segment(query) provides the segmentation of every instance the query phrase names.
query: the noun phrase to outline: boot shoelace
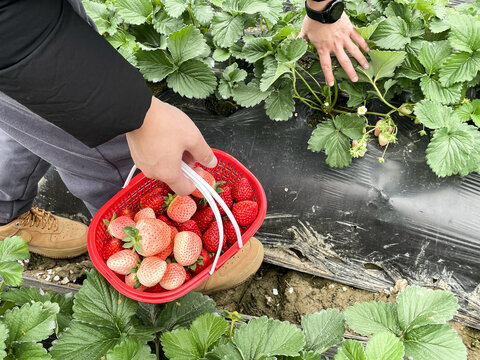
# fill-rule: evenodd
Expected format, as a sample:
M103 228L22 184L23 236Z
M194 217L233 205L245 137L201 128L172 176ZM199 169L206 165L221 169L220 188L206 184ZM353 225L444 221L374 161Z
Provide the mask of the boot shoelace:
M32 207L31 210L24 214L19 218L23 226L30 226L39 227L42 229L52 230L53 229L54 231L58 229L58 224L54 216L49 212L43 209L39 209L38 207Z

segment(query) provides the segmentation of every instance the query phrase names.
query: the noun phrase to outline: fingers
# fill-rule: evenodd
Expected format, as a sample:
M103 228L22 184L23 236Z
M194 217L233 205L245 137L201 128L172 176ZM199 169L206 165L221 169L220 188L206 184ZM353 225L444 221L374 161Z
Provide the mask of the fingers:
M196 187L191 180L187 179L184 175L179 165L174 171L169 174L168 178L164 180L177 195L181 196L185 196L190 194L194 191Z
M328 51L322 50L324 51L319 51L319 56L322 70L324 74L326 83L330 86L334 86L334 78L332 70L332 65L331 61L330 54Z
M349 78L354 82L358 81L358 77L350 60L343 48L336 48L338 49L334 52L340 64L345 71Z
M190 145L188 149L187 149L196 161L209 168L214 168L217 164L217 160L211 148L206 142L201 134L199 133L197 138L195 142Z
M367 43L363 37L355 30L354 29L351 33L350 37L366 52L367 52L370 50Z
M193 156L187 151L185 151L183 155L183 161L189 166L193 168L195 166L195 162L196 162Z
M348 42L345 46L346 50L354 57L363 68L368 69L369 65L368 62L365 57L357 46L352 42Z

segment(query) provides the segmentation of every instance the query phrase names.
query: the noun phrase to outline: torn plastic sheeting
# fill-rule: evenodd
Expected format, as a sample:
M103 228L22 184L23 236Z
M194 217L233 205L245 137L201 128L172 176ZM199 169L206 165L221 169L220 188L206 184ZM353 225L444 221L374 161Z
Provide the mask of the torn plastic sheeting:
M480 175L472 174L463 178L457 176L441 179L434 174L425 162L425 150L429 139L418 135L419 127L406 118L396 119L399 126L398 144L389 146L384 165L377 162L383 150L372 140L365 158L355 159L349 167L342 169L331 169L325 162L325 155L307 151L307 142L313 129L306 124L305 113L287 122L274 122L267 117L261 105L251 109L242 109L228 118L215 115L205 109L202 101L191 101L187 104L173 94L163 94L167 99L183 108L197 124L211 146L226 151L240 160L259 178L265 189L269 205L266 220L257 235L266 247L266 261L332 279L361 288L376 291L393 286L396 280L403 278L414 284L452 289L461 304L460 319L466 324L480 329Z

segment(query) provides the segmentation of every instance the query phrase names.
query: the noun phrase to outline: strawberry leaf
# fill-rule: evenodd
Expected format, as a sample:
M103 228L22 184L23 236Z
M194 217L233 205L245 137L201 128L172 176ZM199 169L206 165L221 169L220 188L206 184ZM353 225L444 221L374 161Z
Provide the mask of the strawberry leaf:
M437 129L448 126L455 126L460 123L458 119L454 114L453 110L449 107L442 105L435 101L429 100L423 100L416 104L414 108L414 112L417 118L422 124L431 129Z
M321 354L333 346L341 342L345 331L345 322L344 315L336 309L328 309L312 314L308 314L302 317L301 323L305 336L306 342L304 350L311 351Z
M11 349L11 353L9 355L6 359L25 360L50 360L51 357L41 343L25 342L27 343L18 343L13 345Z
M308 149L314 152L320 152L325 149L326 144L331 135L336 131L333 121L330 119L317 125L316 129L313 131L311 136L308 142Z
M152 13L153 9L152 2L149 0L140 0L136 1L124 0L117 0L116 5L118 12L120 16L126 23L138 25L144 23L147 19L148 16Z
M287 64L277 62L273 56L265 57L263 61L264 67L264 72L261 79L260 86L260 91L267 91L274 82L278 79L284 74L291 71L291 69ZM293 91L293 85L292 88Z
M409 31L407 23L402 18L398 17L390 17L378 24L378 26L375 31L370 38L378 46L385 49L396 50L401 50L405 48L405 46L411 42L411 38L408 32Z
M350 142L346 136L338 130L335 130L327 140L325 146L325 152L327 156L326 163L332 167L342 168L350 164L352 158L350 152Z
M172 18L177 18L187 9L188 3L187 1L179 0L163 0L164 6L165 4L165 9L169 16L174 17Z
M259 60L269 55L274 53L272 45L271 39L258 37L259 38L253 38L246 41L243 47L243 55L246 60L251 63L254 63Z
M371 60L370 67L367 71L362 68L359 68L362 72L369 76L372 79L378 80L385 77L392 77L397 66L399 66L404 61L406 53L403 51L389 51L371 50L369 53Z
M339 83L340 89L346 92L349 98L348 103L347 101L347 106L352 107L356 107L362 104L366 97L366 87L365 83L360 82L354 83L350 81L343 81Z
M214 12L211 6L206 2L202 0L195 0L193 3L192 11L194 16L198 21L201 25L209 25L213 17L214 13Z
M0 277L2 278L6 285L13 286L18 286L22 284L22 278L23 266L17 262L19 261L29 259L30 255L28 250L28 246L22 238L18 236L4 238L6 239L0 242Z
M441 67L444 62L451 53L452 49L447 41L437 41L435 42L427 42L423 44L420 50L418 58L420 62L425 68L426 71L429 75L438 71Z
M334 360L367 360L365 354L362 343L356 340L346 339L338 349L336 355L334 356Z
M120 343L112 349L107 352L106 356L106 360L154 360L158 358L151 352L150 347L146 344L142 344L134 339L127 338L122 342Z
M449 40L450 44L454 50L471 53L480 49L480 24L477 18L469 15L457 14L448 17L448 23L451 28L449 35Z
M254 106L258 104L264 100L271 94L272 90L270 88L266 91L261 91L259 87L260 85L258 79L253 79L247 84L243 83L239 83L238 86L233 89L233 99L240 105L246 107L250 107Z
M84 0L82 3L85 9L88 16L94 21L99 33L102 34L108 33L109 35L113 35L117 32L118 27L122 20L115 11L114 6L109 6L103 3L95 2L97 1Z
M368 302L358 303L345 309L345 315L348 326L357 333L364 335L369 335L386 331L396 334L400 334L401 330L399 324L396 306L390 303L372 301Z
M274 86L273 90L270 95L265 101L265 107L267 115L272 119L278 121L286 121L292 116L295 109L295 103L293 97L293 90L292 81L289 79L283 79Z
M207 45L204 38L199 29L195 28L192 26L187 26L182 29L170 35L167 41L167 46L172 56L173 60L176 65L180 65L186 61L201 55Z
M476 99L469 103L463 104L456 109L455 108L455 113L462 122L465 122L471 120L479 127L480 127L480 99Z
M355 114L341 114L336 116L333 122L336 129L338 130L348 137L353 140L357 140L363 138L364 130L366 126L365 120L359 115Z
M173 18L168 15L166 11L158 11L152 19L152 23L155 30L164 35L167 36L179 30L184 26L184 21L180 18Z
M426 98L431 100L435 100L442 104L455 104L460 100L462 91L462 84L460 83L452 85L448 87L444 87L437 78L432 78L426 75L421 78L420 83L421 88Z
M443 86L448 86L459 82L470 81L476 76L480 69L480 49L472 53L465 52L455 53L448 57L440 70L440 80Z
M193 97L202 99L213 93L217 84L215 75L208 65L194 58L183 63L168 77L167 82L168 86L181 95L191 99Z
M213 18L211 27L212 27L213 40L217 46L224 48L230 47L232 45L238 40L240 39L243 33L244 21L243 17L239 15L234 16L226 12L217 12Z
M138 61L138 67L145 79L154 82L158 82L162 80L167 76L175 71L175 68L172 61L169 57L166 51L162 50L147 51L139 50L135 55Z
M370 339L367 344L365 353L366 355L366 360L403 360L405 352L404 346L402 342L393 334L388 332L384 332L373 335Z
M230 53L227 49L220 48L216 48L214 51L212 56L214 60L218 62L222 62L228 60L231 54Z
M277 50L276 58L279 62L290 63L295 63L304 55L307 50L308 46L307 42L301 38L295 39L287 39L282 42Z

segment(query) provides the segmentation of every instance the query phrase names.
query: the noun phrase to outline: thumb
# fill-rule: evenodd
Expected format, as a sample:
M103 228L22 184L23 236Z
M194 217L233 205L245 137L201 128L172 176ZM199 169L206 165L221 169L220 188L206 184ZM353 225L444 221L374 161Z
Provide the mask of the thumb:
M200 134L201 140L196 142L194 146L191 146L188 150L195 160L201 164L209 168L214 168L217 164L217 159L214 154L212 150L203 137Z

